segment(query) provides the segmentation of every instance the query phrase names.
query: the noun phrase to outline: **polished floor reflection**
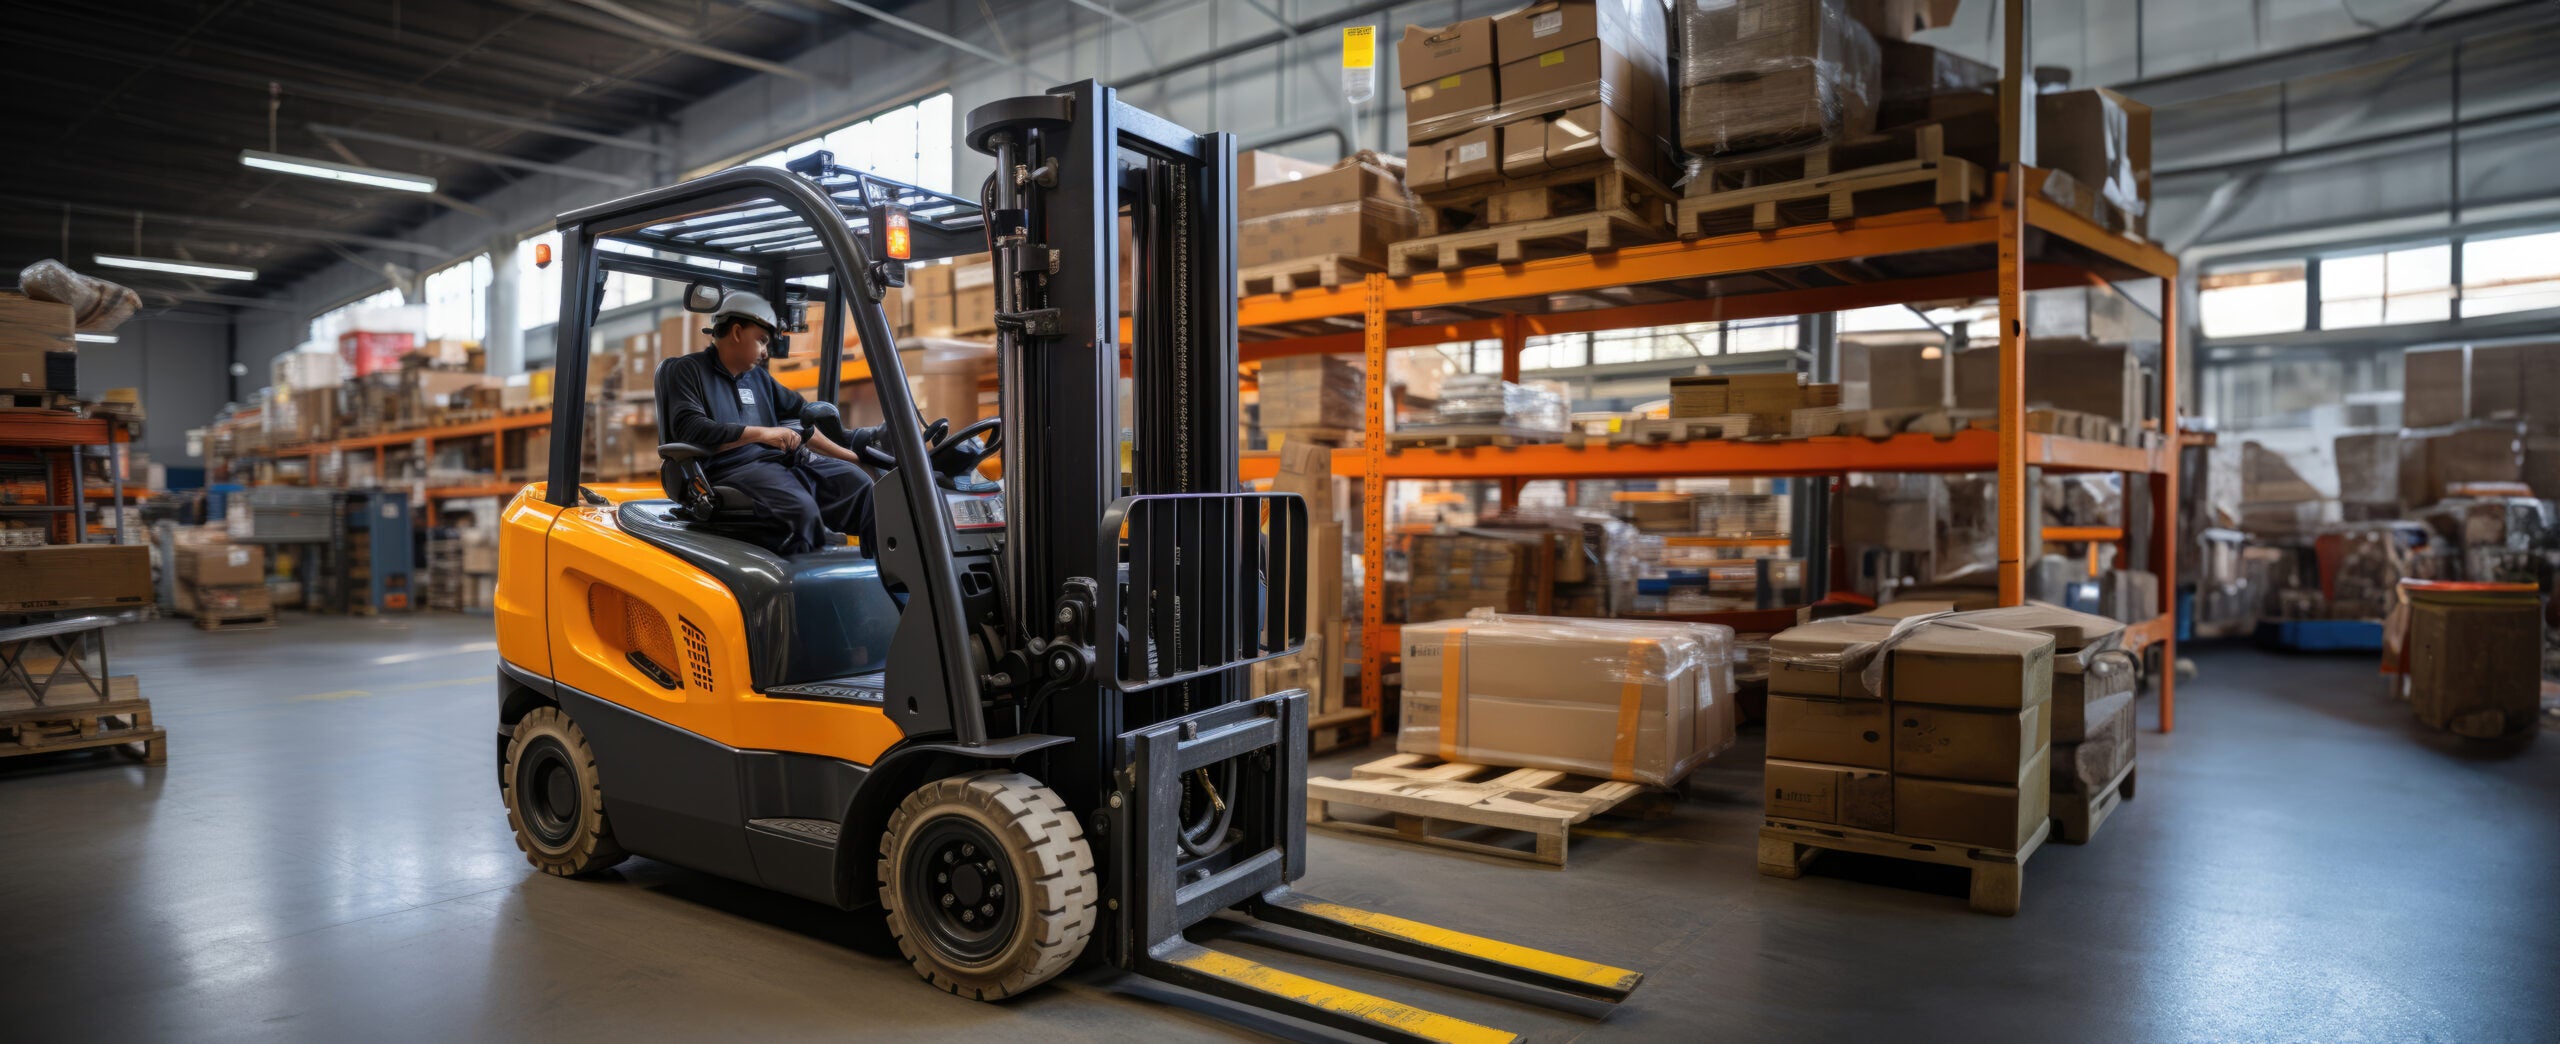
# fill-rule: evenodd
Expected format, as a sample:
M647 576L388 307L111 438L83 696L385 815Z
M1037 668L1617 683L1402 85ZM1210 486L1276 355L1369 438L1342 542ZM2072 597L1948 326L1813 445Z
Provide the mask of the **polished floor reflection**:
M1959 879L1887 863L1840 859L1800 882L1755 873L1758 737L1701 772L1671 819L1615 822L1576 841L1568 871L1530 869L1319 834L1311 843L1311 893L1644 970L1646 986L1606 1020L1476 995L1438 983L1305 958L1294 936L1219 925L1220 946L1538 1039L2262 1039L2555 1039L2560 1019L2560 736L2489 752L2423 733L2385 699L2368 660L2275 657L2236 650L2201 654L2202 677L2181 689L2180 734L2143 736L2140 793L2089 847L2050 846L2026 867L2024 914L2006 920L1967 913ZM207 635L174 621L128 628L114 650L173 734L165 769L85 756L0 761L0 991L10 1039L367 1040L954 1038L1075 1040L1216 1039L1282 1027L1145 982L1090 968L1013 1005L976 1005L933 992L906 970L871 916L832 910L640 859L593 883L534 874L509 839L493 769L493 651L486 618L346 619L289 615L278 630Z

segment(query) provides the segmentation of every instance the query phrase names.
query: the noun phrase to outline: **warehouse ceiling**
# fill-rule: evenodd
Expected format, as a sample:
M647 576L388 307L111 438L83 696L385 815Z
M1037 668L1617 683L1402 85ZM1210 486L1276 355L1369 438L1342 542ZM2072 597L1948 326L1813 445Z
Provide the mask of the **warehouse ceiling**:
M149 306L264 298L359 248L377 265L430 262L382 244L448 210L475 211L470 200L610 139L657 123L689 103L756 74L803 75L778 63L864 20L821 0L136 0L11 0L0 119L12 130L12 160L0 176L0 262L9 269L57 255L86 272L99 252L255 266L254 284L102 270L144 292ZM242 149L434 176L434 197L244 168ZM631 187L646 185L657 157L627 149Z

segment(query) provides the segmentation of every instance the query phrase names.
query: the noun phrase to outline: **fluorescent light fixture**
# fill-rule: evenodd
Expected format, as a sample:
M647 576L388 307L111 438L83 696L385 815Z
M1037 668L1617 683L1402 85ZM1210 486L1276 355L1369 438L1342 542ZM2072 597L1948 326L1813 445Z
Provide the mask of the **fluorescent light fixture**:
M94 259L97 264L112 267L169 273L183 275L243 280L254 280L257 274L254 268L179 260L110 255L96 255Z
M83 343L97 343L110 344L118 342L118 337L112 334L98 333L75 333L75 341Z
M241 164L254 168L401 191L429 193L436 191L437 182L430 177L313 159L289 156L257 150L243 149L240 155Z

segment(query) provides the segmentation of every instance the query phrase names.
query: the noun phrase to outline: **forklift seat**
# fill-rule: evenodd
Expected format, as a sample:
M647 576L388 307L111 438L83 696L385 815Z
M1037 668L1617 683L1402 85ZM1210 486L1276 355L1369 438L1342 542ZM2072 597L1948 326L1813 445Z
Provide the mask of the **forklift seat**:
M754 524L757 520L751 499L736 487L712 484L702 464L712 455L709 450L688 443L670 442L660 445L662 490L685 520L717 528L735 528Z
M831 681L884 669L901 610L879 578L877 564L849 546L786 557L690 520L672 500L625 501L615 512L622 530L699 568L726 587L738 601L745 628L753 685L759 692L786 685Z

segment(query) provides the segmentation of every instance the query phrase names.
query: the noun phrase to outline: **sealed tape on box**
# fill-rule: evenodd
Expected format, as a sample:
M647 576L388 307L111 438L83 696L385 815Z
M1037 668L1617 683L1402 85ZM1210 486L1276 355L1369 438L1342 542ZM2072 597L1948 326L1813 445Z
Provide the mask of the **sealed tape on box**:
M1733 633L1723 626L1484 614L1462 619L1410 624L1403 627L1404 695L1398 750L1465 762L1543 768L1655 785L1670 785L1734 741Z

